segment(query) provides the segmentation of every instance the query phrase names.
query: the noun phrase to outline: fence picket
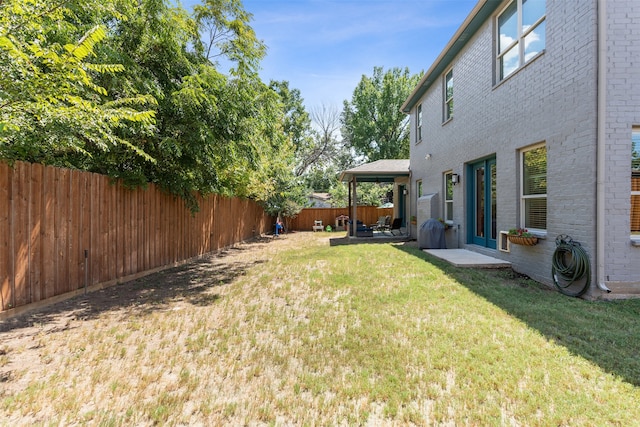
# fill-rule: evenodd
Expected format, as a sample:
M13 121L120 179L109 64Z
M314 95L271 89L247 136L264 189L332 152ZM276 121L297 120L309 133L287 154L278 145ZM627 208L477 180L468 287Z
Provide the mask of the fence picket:
M12 276L13 272L11 267L10 248L11 243L10 234L10 216L11 212L10 201L11 169L6 163L0 163L0 259L0 310L7 310L13 306L13 296L11 287L13 282Z
M41 189L43 184L44 172L43 166L39 164L31 164L30 195L29 226L30 237L29 240L29 276L31 300L34 302L44 298L44 292L41 273L42 263L42 241L41 237L42 233L43 201L42 193Z

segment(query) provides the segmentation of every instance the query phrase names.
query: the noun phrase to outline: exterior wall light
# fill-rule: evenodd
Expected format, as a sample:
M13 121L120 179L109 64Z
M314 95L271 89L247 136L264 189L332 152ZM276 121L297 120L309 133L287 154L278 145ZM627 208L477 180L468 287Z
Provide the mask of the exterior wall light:
M451 177L452 184L455 185L459 183L460 182L460 178L459 174L453 173Z

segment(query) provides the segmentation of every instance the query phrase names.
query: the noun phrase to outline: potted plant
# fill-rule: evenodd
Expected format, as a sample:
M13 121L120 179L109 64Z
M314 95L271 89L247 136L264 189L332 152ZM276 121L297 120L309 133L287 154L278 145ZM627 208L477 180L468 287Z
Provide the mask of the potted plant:
M438 218L438 221L444 226L445 230L448 230L453 227L452 226L451 224L446 222L444 219L440 218Z
M514 228L509 230L508 234L508 238L511 243L528 246L532 246L537 244L538 238L531 234L527 229L523 228Z
M417 223L417 219L416 216L411 216L410 219L410 223L414 225L418 224Z

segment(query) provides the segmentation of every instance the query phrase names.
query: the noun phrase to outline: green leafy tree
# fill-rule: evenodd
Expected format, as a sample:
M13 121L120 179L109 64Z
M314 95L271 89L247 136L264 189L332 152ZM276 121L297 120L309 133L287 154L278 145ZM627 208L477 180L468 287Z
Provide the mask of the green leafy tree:
M351 102L345 100L342 116L342 135L346 144L354 149L357 155L361 156L367 161L373 161L381 159L388 159L409 158L409 133L407 116L400 111L400 107L420 79L420 75L410 75L408 67L403 70L396 68L384 72L382 67L374 67L372 77L363 76L354 91Z
M283 131L285 135L292 142L295 152L295 172L296 176L304 175L308 167L309 158L313 150L314 140L310 117L303 104L304 101L299 90L294 88L289 88L289 82L285 81L274 81L272 80L269 85L272 90L277 93L280 98L282 103L283 121Z
M393 184L363 183L359 183L357 189L357 195L358 197L357 204L364 206L379 206L386 202L387 196L393 189ZM331 198L332 207L346 207L349 205L348 194L348 185L345 183L335 182L329 191Z
M106 88L96 82L96 76L118 74L125 68L120 64L101 61L96 56L96 47L107 38L107 27L97 17L103 15L116 15L115 7L110 8L94 0L84 2L43 0L36 2L26 2L19 0L7 0L0 3L0 157L72 166L77 153L88 157L93 150L108 151L114 147L120 147L146 160L151 159L143 150L117 135L117 130L136 123L147 131L153 128L155 120L154 99L146 96L121 97L117 99L110 97ZM88 16L95 18L86 22Z
M220 59L231 61L234 65L231 74L238 75L256 74L260 63L266 52L266 47L257 37L254 31L249 24L253 16L244 9L241 0L203 0L201 4L194 7L195 18L201 34L205 34L205 41L202 45L204 56L216 65Z
M263 197L260 191L252 189L253 179L260 174L261 163L267 154L272 152L264 138L257 136L265 127L259 120L270 120L262 109L272 109L276 100L254 71L265 50L247 23L251 16L243 11L239 2L234 0L208 1L196 7L194 16L189 16L184 9L167 6L162 0L144 0L127 12L128 19L115 22L109 52L127 66L123 78L111 79L107 84L117 93L135 93L148 90L158 101L158 121L156 133L139 136L133 128L129 133L157 160L156 164L143 163L121 151L95 160L94 170L124 179L133 184L154 181L170 192L182 196L195 210L196 193L206 194L214 192L231 196ZM221 73L211 58L222 58L240 64L231 76ZM223 38L215 38L206 45L200 39L201 31L206 27L225 34Z
M250 27L251 15L244 11L240 0L207 0L195 7L193 16L163 0L41 0L37 1L7 0L0 3L0 157L41 162L79 168L123 179L128 185L143 185L152 182L185 199L192 209L197 209L196 195L214 192L231 196L250 197L264 204L269 212L293 215L304 205L305 183L296 173L296 147L304 145L309 137L308 120L297 91L277 93L260 80L257 71L266 49ZM218 69L220 60L233 65L228 75Z

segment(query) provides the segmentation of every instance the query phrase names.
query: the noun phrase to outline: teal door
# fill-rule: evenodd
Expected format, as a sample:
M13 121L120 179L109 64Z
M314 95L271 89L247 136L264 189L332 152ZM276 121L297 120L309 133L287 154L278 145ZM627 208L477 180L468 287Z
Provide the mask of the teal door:
M467 176L471 177L467 181L467 187L469 199L469 207L467 219L468 242L482 246L495 249L497 240L496 213L496 159L494 157L469 165L467 171Z

